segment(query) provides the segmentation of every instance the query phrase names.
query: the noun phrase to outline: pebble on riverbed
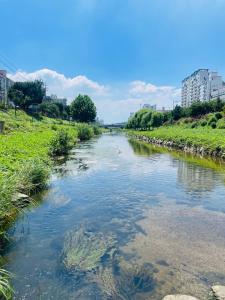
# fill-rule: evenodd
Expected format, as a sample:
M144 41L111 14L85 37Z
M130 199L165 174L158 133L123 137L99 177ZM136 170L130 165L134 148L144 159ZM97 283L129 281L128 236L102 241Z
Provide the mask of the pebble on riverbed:
M212 286L213 297L214 296L216 300L225 300L225 286L219 285L216 285Z

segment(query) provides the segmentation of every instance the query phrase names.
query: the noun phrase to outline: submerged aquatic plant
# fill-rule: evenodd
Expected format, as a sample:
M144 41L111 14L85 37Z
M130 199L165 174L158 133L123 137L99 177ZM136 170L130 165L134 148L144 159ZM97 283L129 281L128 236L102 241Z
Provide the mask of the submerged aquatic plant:
M118 293L122 296L120 297L125 297L125 299L129 299L138 293L143 292L149 292L153 290L155 285L155 280L153 276L155 270L153 266L150 264L146 264L138 265L136 264L128 265L124 263L120 265L120 271L118 276L116 276L116 285L118 289Z
M4 299L8 300L12 299L13 291L12 287L11 286L9 281L12 276L13 275L9 272L3 269L0 269L0 294Z
M114 247L114 243L113 239L105 237L102 233L98 232L95 233L83 225L78 230L76 229L68 232L65 238L63 252L62 256L63 258L63 263L67 270L77 271L81 271L85 272L93 270L100 266L101 259L107 254L112 255L112 248Z

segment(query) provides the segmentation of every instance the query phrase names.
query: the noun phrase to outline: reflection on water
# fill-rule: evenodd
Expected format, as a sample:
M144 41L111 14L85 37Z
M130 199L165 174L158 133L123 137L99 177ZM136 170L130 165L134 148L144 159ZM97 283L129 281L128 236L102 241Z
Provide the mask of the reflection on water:
M205 300L210 284L217 282L225 284L225 214L224 195L225 189L223 168L210 163L214 168L205 167L200 160L167 152L163 149L134 141L128 141L125 136L113 135L105 135L98 139L83 143L73 150L67 159L57 164L53 173L49 190L37 196L41 205L28 211L23 219L19 219L10 230L12 242L5 255L9 262L8 269L17 275L13 281L16 299L151 299L157 300L170 293L179 292L193 294Z

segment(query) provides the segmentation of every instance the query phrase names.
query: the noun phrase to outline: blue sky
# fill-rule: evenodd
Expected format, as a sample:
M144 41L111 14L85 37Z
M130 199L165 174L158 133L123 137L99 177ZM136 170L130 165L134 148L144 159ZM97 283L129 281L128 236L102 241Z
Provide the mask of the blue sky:
M180 82L184 77L198 68L209 68L217 71L225 77L225 61L224 57L225 41L225 0L74 0L0 0L0 20L2 25L0 45L0 68L4 68L7 60L8 69L9 73L15 73L17 68L23 71L23 78L33 78L35 72L39 71L39 76L43 76L49 86L49 92L55 92L70 98L78 92L89 92L99 109L101 117L108 121L121 121L126 118L132 110L136 110L142 102L155 103L159 106L171 106L172 99L179 99ZM61 85L53 79L60 76L64 76L63 81L67 80L67 84L58 90L52 86ZM117 111L112 114L104 106ZM93 84L103 88L96 91ZM19 79L18 75L14 74L14 79ZM44 68L45 72L40 73Z

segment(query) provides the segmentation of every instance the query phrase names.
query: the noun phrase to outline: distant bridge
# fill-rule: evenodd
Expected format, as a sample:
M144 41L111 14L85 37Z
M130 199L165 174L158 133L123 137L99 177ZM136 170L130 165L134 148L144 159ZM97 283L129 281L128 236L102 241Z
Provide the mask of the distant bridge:
M109 124L105 124L101 126L107 129L116 129L120 128L121 129L125 128L126 124L126 122L121 123Z

